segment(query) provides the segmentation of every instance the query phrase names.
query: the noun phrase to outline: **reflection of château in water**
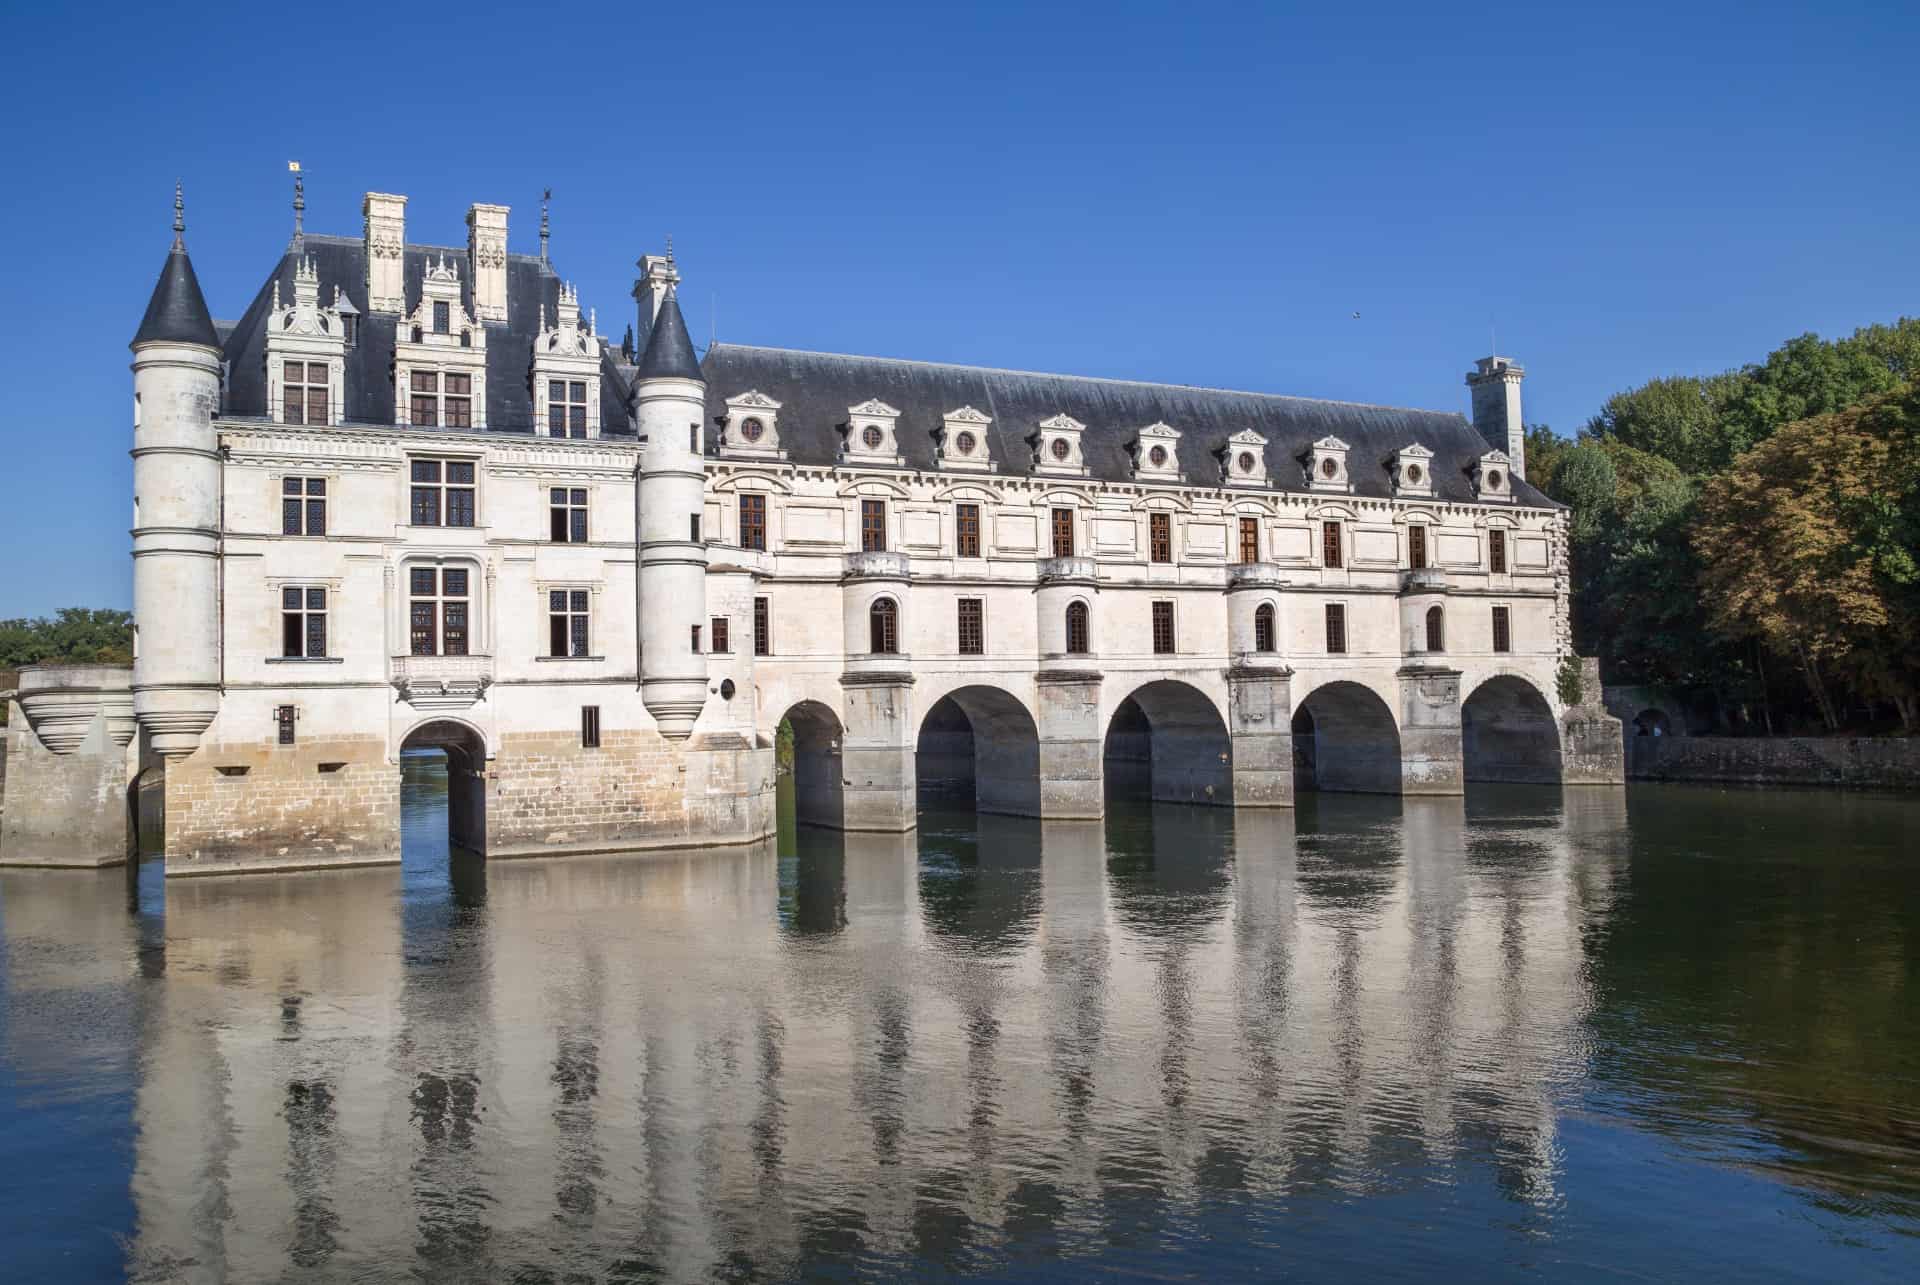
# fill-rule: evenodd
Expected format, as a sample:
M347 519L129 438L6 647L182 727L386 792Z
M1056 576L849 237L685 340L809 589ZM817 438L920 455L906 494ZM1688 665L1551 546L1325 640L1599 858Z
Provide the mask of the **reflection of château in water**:
M1575 922L1605 909L1619 853L1609 845L1623 824L1621 795L1574 793L1536 824L1469 830L1458 799L1391 801L1324 802L1300 817L1174 809L1116 815L1102 825L981 818L978 831L931 817L919 836L848 835L782 873L763 849L640 862L610 857L489 865L437 904L403 902L396 870L339 871L301 880L180 882L168 886L161 983L139 1015L135 1264L267 1280L298 1266L340 1274L372 1264L503 1280L524 1266L702 1275L746 1262L773 1273L817 1259L912 1254L953 1262L1044 1239L1065 1253L1153 1231L1200 1200L1246 1193L1329 1199L1389 1189L1409 1156L1428 1166L1487 1166L1516 1200L1550 1203L1557 1190L1554 1093L1582 1069L1587 959ZM8 942L22 943L34 899L7 897Z

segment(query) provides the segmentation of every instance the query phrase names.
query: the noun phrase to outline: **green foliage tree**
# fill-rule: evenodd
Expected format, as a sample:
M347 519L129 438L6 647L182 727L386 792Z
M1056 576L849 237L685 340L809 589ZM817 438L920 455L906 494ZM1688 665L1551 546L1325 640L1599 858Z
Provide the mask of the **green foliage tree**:
M109 609L63 608L52 618L20 618L0 620L0 668L16 669L27 665L60 661L129 664L132 660L133 619L130 612Z

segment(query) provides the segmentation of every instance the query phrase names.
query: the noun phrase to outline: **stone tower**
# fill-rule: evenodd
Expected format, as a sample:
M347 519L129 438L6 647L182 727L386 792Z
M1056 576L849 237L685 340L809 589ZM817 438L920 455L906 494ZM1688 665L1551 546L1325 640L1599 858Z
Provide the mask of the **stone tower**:
M667 286L633 381L634 423L643 445L638 486L640 675L642 700L664 736L681 741L690 735L707 698L707 661L694 646L694 630L706 626L706 549L700 525L704 499L703 434L705 383L672 286Z
M1520 387L1524 377L1524 367L1509 358L1495 355L1478 359L1475 371L1467 373L1466 382L1471 391L1472 420L1475 427L1494 449L1503 451L1509 456L1511 473L1525 478L1525 444Z
M134 382L134 603L137 634L133 687L134 715L150 749L169 759L192 754L220 705L219 631L217 585L221 467L213 421L219 407L222 368L219 342L183 241L183 203L176 188L174 241L131 347Z

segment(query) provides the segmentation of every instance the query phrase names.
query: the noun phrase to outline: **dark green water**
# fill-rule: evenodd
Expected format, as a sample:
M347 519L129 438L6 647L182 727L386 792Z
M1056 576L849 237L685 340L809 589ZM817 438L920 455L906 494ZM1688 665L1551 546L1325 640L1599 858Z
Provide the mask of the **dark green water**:
M1308 797L1293 816L1119 807L1104 825L1056 825L938 811L903 838L787 831L777 846L663 858L450 863L435 761L412 759L404 868L163 883L157 871L0 874L0 1280L513 1281L871 1277L1878 1279L1920 1279L1920 803L1898 799L1650 787L1627 791L1477 790L1463 802Z

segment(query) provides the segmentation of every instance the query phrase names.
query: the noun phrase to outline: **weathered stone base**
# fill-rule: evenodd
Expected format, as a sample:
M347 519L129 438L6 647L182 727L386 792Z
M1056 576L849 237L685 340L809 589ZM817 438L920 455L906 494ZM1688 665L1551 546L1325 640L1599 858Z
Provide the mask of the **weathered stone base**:
M60 755L42 745L17 702L11 704L4 742L8 784L7 806L0 818L0 865L92 868L126 862L133 843L126 789L128 776L125 750L108 735L105 713L97 714L76 749Z
M167 875L172 876L397 863L400 859L400 777L379 736L306 741L291 747L259 743L208 742L191 755L164 763L164 850Z

